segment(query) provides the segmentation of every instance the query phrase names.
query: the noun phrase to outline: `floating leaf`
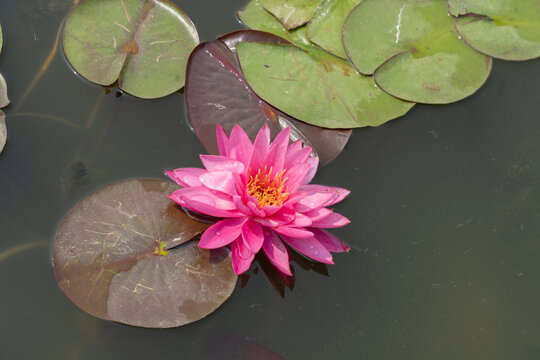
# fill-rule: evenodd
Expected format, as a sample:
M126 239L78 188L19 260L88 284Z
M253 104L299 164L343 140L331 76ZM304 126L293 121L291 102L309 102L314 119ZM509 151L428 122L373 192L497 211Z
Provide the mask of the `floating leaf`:
M302 25L309 21L313 16L318 6L321 2L321 0L260 0L262 6L273 15L288 29L292 29Z
M243 73L248 83L258 96L282 111L298 119L314 125L331 128L347 128L367 126L377 126L387 121L405 114L414 104L397 99L380 90L375 84L372 78L360 74L346 61L322 51L314 50L308 52L295 46L253 43L238 43L238 53Z
M1 74L0 75L0 108L2 108L8 105L9 104L9 100L7 96L7 86L5 80ZM1 53L3 45L3 40L2 29L0 25L0 53ZM5 124L4 127L5 129Z
M66 21L62 37L64 50L67 58L75 70L82 76L92 82L102 85L109 85L118 80L119 87L126 92L141 98L155 98L165 96L180 89L184 85L186 64L189 54L199 41L195 27L187 16L171 2L159 0L121 0L113 1L85 0L73 9Z
M476 50L491 56L507 60L527 60L540 56L540 1L534 0L448 0L450 13L455 16L459 16L456 20L456 27L463 40Z
M343 44L342 37L342 31L346 18L354 7L359 4L362 0L326 0L321 3L311 21L308 27L308 36L311 41L327 51L335 55L343 58L347 57Z
M7 138L7 133L5 121L5 115L0 109L0 153L1 153L5 145Z
M274 16L264 9L259 0L251 0L246 6L245 8L237 13L238 17L243 24L249 28L266 32L271 33L287 40L297 46L310 46L311 44L305 33L305 28L303 27L290 31L283 27L283 26Z
M225 248L210 251L198 248L195 241L187 242L209 226L193 220L166 196L178 187L169 181L153 179L133 179L110 185L92 194L78 203L64 219L57 232L54 244L54 267L57 280L61 288L71 300L85 311L97 317L136 326L165 328L183 325L197 320L214 311L230 296L238 279L232 268L229 253Z
M270 127L273 137L286 126L292 127L291 136L293 140L302 139L305 144L311 146L320 158L322 164L328 163L341 153L350 136L351 130L337 130L321 128L301 122L281 112L260 99L246 84L235 54L237 43L245 41L260 41L272 43L287 43L282 39L268 33L250 30L244 30L231 33L217 40L199 45L192 54L188 63L185 94L188 115L191 125L208 152L218 154L215 133L216 124L221 124L229 133L235 124L239 123L253 141L262 125L266 124Z
M343 33L344 44L349 57L359 71L365 74L374 74L376 82L387 92L397 97L411 101L426 103L448 103L460 100L474 93L486 81L491 69L492 59L471 49L462 42L455 31L453 18L449 15L445 2L440 0L413 0L405 2L401 0L364 0L350 14L344 26Z

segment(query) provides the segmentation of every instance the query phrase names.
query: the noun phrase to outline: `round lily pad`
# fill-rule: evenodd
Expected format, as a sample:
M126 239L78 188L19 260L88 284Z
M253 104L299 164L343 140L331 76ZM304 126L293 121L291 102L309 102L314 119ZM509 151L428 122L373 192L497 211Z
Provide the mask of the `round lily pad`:
M507 60L527 60L540 56L540 1L531 0L448 0L449 10L452 15L457 16L456 27L463 40L476 50L491 56Z
M348 56L358 70L365 74L374 74L376 83L388 93L399 98L411 101L425 103L448 103L460 100L474 93L486 80L491 70L492 58L475 51L461 41L454 27L454 18L448 14L446 3L440 0L365 0L353 9L346 21L343 30L343 41Z
M83 0L70 13L65 23L62 37L64 51L69 62L80 75L92 82L102 85L110 85L117 80L120 88L127 93L143 98L155 98L165 96L180 89L184 85L186 64L190 52L198 44L198 37L195 27L187 16L171 2L160 0L119 0L115 1Z
M1 153L5 145L7 138L7 133L5 121L5 115L0 109L0 153Z
M318 6L321 2L321 0L260 0L263 7L272 14L288 29L292 29L300 26L308 22L313 16Z
M70 299L83 310L97 317L136 326L165 328L183 325L197 320L216 310L231 294L237 281L237 276L232 269L229 251L224 248L210 251L198 248L195 241L189 241L209 226L193 220L179 207L166 196L179 187L171 182L157 179L134 179L120 182L105 187L79 202L63 220L57 232L54 243L54 268L58 284Z
M292 127L291 136L293 140L300 139L307 145L311 146L319 157L322 164L328 163L340 154L349 138L351 131L321 128L301 122L281 112L261 99L247 86L236 57L236 44L246 41L260 41L270 43L287 43L284 39L265 32L249 30L241 30L224 36L217 40L199 45L192 54L188 63L185 94L189 120L195 132L209 153L218 153L215 132L216 124L221 124L227 132L231 131L235 124L239 123L253 141L260 128L265 124L269 126L273 137L286 126Z
M397 99L389 95L376 86L373 78L359 74L347 61L327 53L314 47L309 51L290 45L280 45L246 42L238 44L238 53L243 73L248 83L258 96L285 113L307 123L328 128L350 128L366 126L377 126L406 113L414 104Z
M359 4L362 0L325 0L320 5L308 26L308 36L310 40L332 54L343 58L347 58L342 39L342 29L346 19L349 14L354 7Z

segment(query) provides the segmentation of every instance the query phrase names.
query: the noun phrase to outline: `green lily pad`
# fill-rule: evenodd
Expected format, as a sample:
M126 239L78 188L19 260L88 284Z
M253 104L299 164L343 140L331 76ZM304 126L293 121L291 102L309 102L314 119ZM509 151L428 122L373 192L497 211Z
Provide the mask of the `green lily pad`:
M454 27L454 18L450 16L445 2L440 0L412 0L405 2L401 0L363 0L350 14L344 26L343 33L344 45L349 58L360 72L367 74L374 74L376 83L388 93L399 98L411 101L425 103L448 103L460 100L474 93L486 80L491 70L492 59L475 51L461 41Z
M199 249L195 241L190 240L209 226L192 219L166 196L179 187L170 181L155 179L133 179L110 185L90 195L77 204L64 219L58 229L54 243L54 270L59 286L72 301L82 309L94 316L135 326L164 328L183 325L197 320L216 310L231 294L237 282L237 276L232 269L229 251L225 248L213 250Z
M319 6L308 27L308 36L311 41L327 51L335 55L343 58L347 57L343 44L342 37L342 31L346 18L354 7L359 4L363 0L326 0Z
M272 14L284 25L286 29L292 29L300 26L310 21L322 0L260 0L263 7Z
M171 2L159 0L121 0L115 1L85 0L72 10L66 21L62 37L64 51L69 62L78 73L89 81L102 85L110 85L117 80L120 88L127 93L143 98L155 98L165 96L180 89L184 85L186 64L191 50L198 44L198 37L195 27L187 16Z
M312 45L306 34L306 30L304 26L293 30L287 30L274 16L264 9L259 0L251 0L242 11L241 10L237 13L238 17L243 24L252 29L267 32L279 36L300 47Z
M0 73L0 108L2 108L8 105L10 101L9 100L7 96L7 85L2 75ZM3 45L3 40L2 29L0 25L0 53L1 53Z
M244 76L252 89L263 99L285 113L307 123L328 128L349 128L367 126L376 126L406 113L414 104L397 99L380 90L375 84L372 78L360 74L346 61L320 50L307 51L291 45L278 45L246 42L237 45L238 54Z
M0 153L1 153L5 145L7 138L7 133L5 121L5 115L0 109Z
M540 2L535 0L448 0L449 10L452 15L459 16L456 20L456 27L463 40L476 50L491 56L507 60L527 60L540 56Z

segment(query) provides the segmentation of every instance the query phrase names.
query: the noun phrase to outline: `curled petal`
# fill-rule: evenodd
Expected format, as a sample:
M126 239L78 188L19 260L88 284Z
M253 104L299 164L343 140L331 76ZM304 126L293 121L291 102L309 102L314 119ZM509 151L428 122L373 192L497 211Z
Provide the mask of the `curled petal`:
M199 213L217 217L232 217L245 216L236 210L237 208L232 201L222 197L217 196L209 190L203 187L190 187L177 190L168 197L179 204Z
M349 251L350 247L345 244L335 235L327 231L315 228L309 228L310 231L314 233L314 237L329 251L334 252L342 252Z
M264 253L271 263L280 271L289 276L293 276L290 270L289 257L286 247L278 236L270 230L266 228L263 229L264 237L264 242L262 248Z
M264 161L267 155L268 149L270 142L270 132L269 128L266 124L258 133L253 145L253 149L249 165L249 167L255 174L260 169L264 168Z
M333 198L327 203L323 206L327 207L342 201L344 198L350 194L349 190L337 187L330 187L321 185L311 184L306 185L299 186L299 190L304 191L308 193L317 192L322 192L331 191L335 193L335 198Z
M334 264L331 254L323 244L313 237L306 240L294 238L286 236L282 236L283 240L295 249L306 256L312 259L323 263L330 264Z
M313 233L303 228L298 228L286 226L277 226L279 227L274 227L273 230L280 234L280 235L303 240L305 239L309 239L313 237Z
M219 152L221 156L228 156L229 152L229 140L224 130L220 124L218 124L216 128L216 136L218 148Z
M242 228L247 219L248 218L231 218L229 219L222 220L211 226L204 232L198 244L199 248L213 249L225 246L237 239L241 234Z
M174 181L181 186L185 187L196 186L202 186L199 180L199 176L203 175L206 171L205 169L197 168L181 168L177 169L171 170L166 170L165 173L168 176Z
M308 172L302 182L302 184L309 184L314 177L317 171L319 163L319 157L317 156L311 156L307 161L307 162L310 166L310 170L309 168Z
M232 242L231 247L231 255L233 268L236 274L240 275L241 274L248 270L254 258L255 254L250 251L250 250L241 239L237 239L236 241Z
M332 213L320 220L314 222L313 221L311 225L312 227L321 228L336 228L344 226L350 223L350 220L338 213L332 212Z
M252 155L253 147L251 141L247 135L239 125L235 125L230 135L229 144L229 151L228 156L233 159L237 160L244 164L246 167L249 166L249 162Z
M272 143L269 148L264 164L270 164L273 170L271 176L278 174L283 170L287 148L289 142L290 128L286 127L277 135Z
M199 177L200 183L208 189L218 191L232 196L237 194L236 179L230 171L208 171Z
M241 174L245 172L245 167L243 163L239 161L226 157L215 155L200 155L200 159L207 170L213 171L220 170L224 170L233 172Z
M241 235L243 240L245 244L253 254L257 253L261 248L264 241L264 237L263 233L262 228L257 222L251 221L247 221L243 226Z

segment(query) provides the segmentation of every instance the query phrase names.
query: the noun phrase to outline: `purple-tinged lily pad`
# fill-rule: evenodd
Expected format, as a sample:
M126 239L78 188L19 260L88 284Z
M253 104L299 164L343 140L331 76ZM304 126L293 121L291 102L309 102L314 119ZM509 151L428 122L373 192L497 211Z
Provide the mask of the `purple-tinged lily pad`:
M320 158L322 164L328 163L340 154L349 138L351 130L329 129L307 124L285 114L267 103L255 94L247 84L236 57L236 45L241 42L258 42L278 44L289 44L286 40L268 33L251 30L241 30L224 36L214 41L201 44L194 50L188 63L186 82L185 95L189 120L195 132L209 153L218 153L214 129L219 122L228 133L238 123L253 141L260 127L267 123L274 137L284 127L291 126L291 140L301 139L306 145L311 146Z
M232 269L229 251L224 248L210 251L198 248L195 241L189 241L209 226L193 220L179 207L167 198L168 194L177 189L177 185L167 181L155 179L132 179L110 185L90 195L75 206L62 222L56 234L54 245L54 265L56 278L61 288L71 300L83 310L97 317L136 326L164 328L180 326L200 319L217 309L231 294L237 281L237 276Z
M0 109L0 153L1 153L5 145L7 138L7 133L5 121L5 115Z
M165 96L180 89L184 85L186 64L189 54L199 41L195 27L187 16L172 3L162 0L117 0L113 1L83 0L72 10L66 21L62 38L64 51L67 58L77 73L92 82L102 85L110 85L117 80L121 89L135 96L143 98L155 98Z

